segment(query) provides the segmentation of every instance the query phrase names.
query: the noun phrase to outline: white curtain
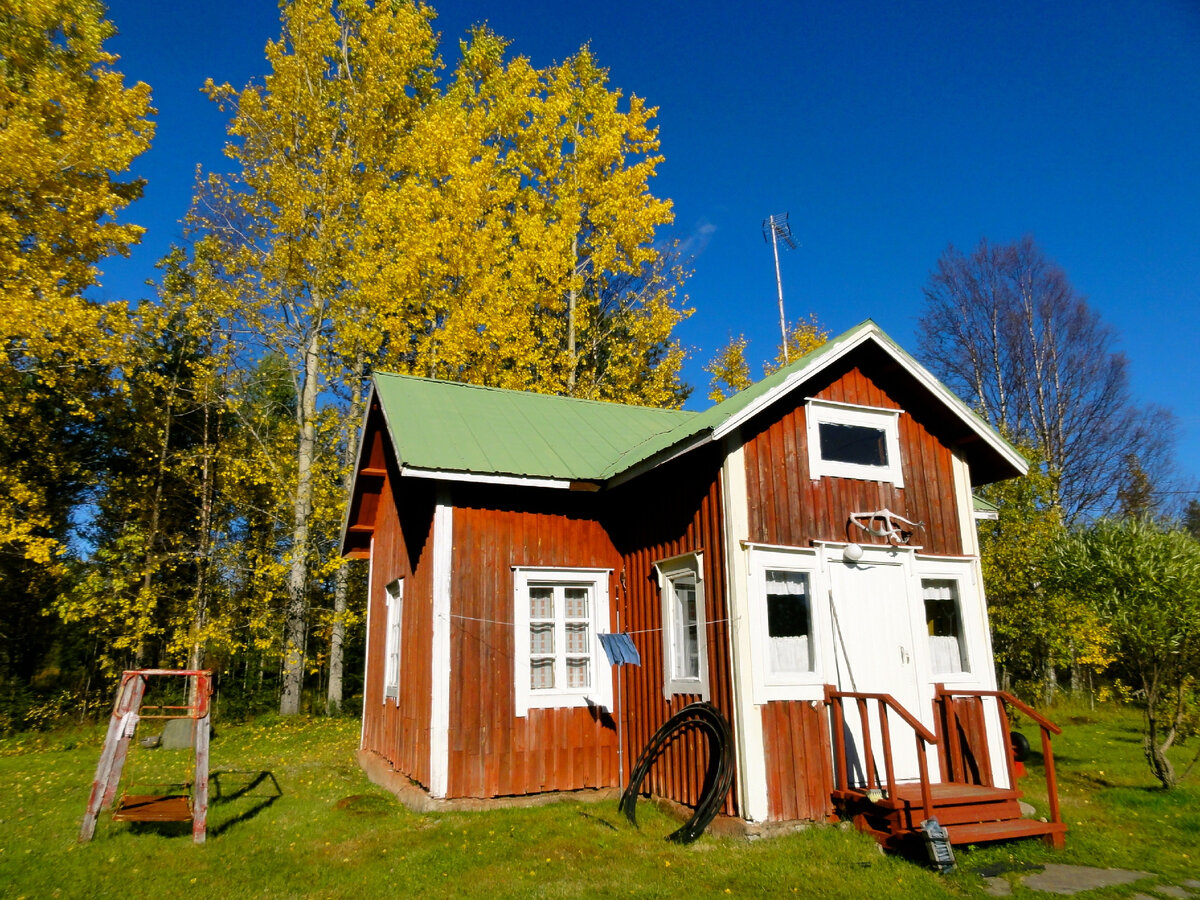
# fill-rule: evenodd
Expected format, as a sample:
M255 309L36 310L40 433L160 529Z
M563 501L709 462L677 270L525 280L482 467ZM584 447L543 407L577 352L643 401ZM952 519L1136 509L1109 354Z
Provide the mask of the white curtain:
M802 635L771 636L769 641L770 663L771 671L777 673L811 672L811 635ZM807 577L804 573L769 569L765 571L766 591L768 598L787 598L788 602L808 606Z
M929 639L934 673L964 672L959 638L955 636L935 636L931 635Z

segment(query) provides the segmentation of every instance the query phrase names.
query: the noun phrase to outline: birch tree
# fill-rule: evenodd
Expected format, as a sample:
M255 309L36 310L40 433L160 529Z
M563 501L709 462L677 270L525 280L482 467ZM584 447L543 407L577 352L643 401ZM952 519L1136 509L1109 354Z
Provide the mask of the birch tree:
M359 198L375 183L391 176L378 162L390 156L384 142L403 132L428 95L434 63L434 40L426 8L407 4L371 4L349 0L334 7L326 0L297 0L283 8L281 39L266 46L270 71L261 86L208 85L209 95L233 116L227 153L239 170L229 178L210 176L197 224L220 244L226 276L238 289L244 306L243 326L262 350L288 360L296 398L296 437L287 605L284 620L281 713L297 713L303 684L315 478L327 448L318 443L319 418L329 373L343 374L338 352L354 341L346 333L360 326L355 285L346 279L348 250L358 230Z
M927 366L994 425L1038 447L1060 478L1056 496L1069 523L1082 515L1111 511L1130 457L1153 477L1162 475L1168 463L1175 428L1172 415L1161 408L1139 406L1130 395L1127 359L1116 348L1116 334L1074 289L1062 269L1048 259L1028 236L1010 245L997 245L983 240L969 257L950 246L941 256L925 290L926 307L918 323L920 355Z

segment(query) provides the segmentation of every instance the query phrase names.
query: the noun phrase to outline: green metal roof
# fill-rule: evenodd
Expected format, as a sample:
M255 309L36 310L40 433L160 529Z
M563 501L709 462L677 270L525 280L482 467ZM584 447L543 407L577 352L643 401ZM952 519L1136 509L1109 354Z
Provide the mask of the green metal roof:
M665 457L702 439L719 437L800 384L846 351L869 339L876 340L992 450L990 467L1007 473L997 477L1023 473L1027 465L1019 452L882 332L876 324L867 320L731 397L702 412L650 408L483 387L377 372L374 385L402 466L446 472L600 481L604 481Z
M631 445L643 442L697 416L692 412L642 407L494 388L376 372L374 384L401 465L421 469L469 473L597 481Z

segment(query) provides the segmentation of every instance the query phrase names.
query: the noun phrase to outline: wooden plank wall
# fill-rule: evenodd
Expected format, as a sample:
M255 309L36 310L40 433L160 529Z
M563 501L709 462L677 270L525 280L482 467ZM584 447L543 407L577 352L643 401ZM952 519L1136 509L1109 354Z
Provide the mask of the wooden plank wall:
M624 666L620 709L624 718L624 752L626 780L641 751L656 731L673 713L702 697L695 695L675 695L669 700L664 697L662 598L653 568L656 563L683 554L702 551L710 701L733 723L733 711L727 605L725 591L722 499L719 474L722 459L715 449L695 451L613 491L605 519L623 560L622 630L630 633L643 662L640 667ZM674 742L656 763L643 787L651 793L694 807L699 798L708 759L707 741L694 731ZM736 786L726 803L725 814L736 815Z
M448 797L492 797L548 791L617 786L616 724L611 716L583 708L532 710L523 719L515 714L514 675L514 588L513 565L614 569L610 584L610 610L615 610L619 558L598 519L596 494L460 485L454 485L454 565L451 582L451 692ZM596 677L613 677L610 668L602 658L596 668Z
M934 708L937 719L937 730L942 739L941 766L943 779L952 782L992 786L994 782L990 754L988 748L984 700L980 698L962 697L954 699L954 704L957 728L949 728L946 704L935 699ZM955 764L961 759L961 766ZM954 743L958 745L956 754Z
M374 548L369 593L371 627L368 640L363 739L363 748L379 753L397 770L425 786L429 786L432 599L432 544L433 496L429 486L407 478L396 493L392 488L399 480L392 460L375 517ZM402 622L400 694L397 701L383 701L387 609L384 587L395 578L405 578Z
M833 778L826 706L822 703L815 707L809 701L772 701L762 706L762 715L768 790L768 817L772 821L821 820L833 815L831 797Z
M807 548L815 540L886 543L858 529L848 530L847 521L850 512L888 509L913 521L926 523L911 541L929 553L961 556L963 551L953 484L952 451L930 430L933 423L914 415L912 408L921 398L896 379L896 371L881 370L869 357L850 357L806 394L782 402L751 424L745 447L750 541ZM899 433L904 489L886 483L827 477L814 481L809 478L806 418L804 404L807 397L906 411L900 416Z

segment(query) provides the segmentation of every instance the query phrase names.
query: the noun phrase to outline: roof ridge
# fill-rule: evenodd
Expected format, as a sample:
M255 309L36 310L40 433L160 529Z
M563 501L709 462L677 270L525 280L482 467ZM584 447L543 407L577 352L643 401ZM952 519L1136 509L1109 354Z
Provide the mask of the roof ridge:
M618 401L577 397L528 389L505 388L489 385L397 373L384 370L374 370L371 377L382 376L394 379L399 379L500 393L524 396L542 397L558 401L565 401L581 404L599 405L609 407L616 406L626 408L676 414L688 417L698 415L697 411L622 402Z

